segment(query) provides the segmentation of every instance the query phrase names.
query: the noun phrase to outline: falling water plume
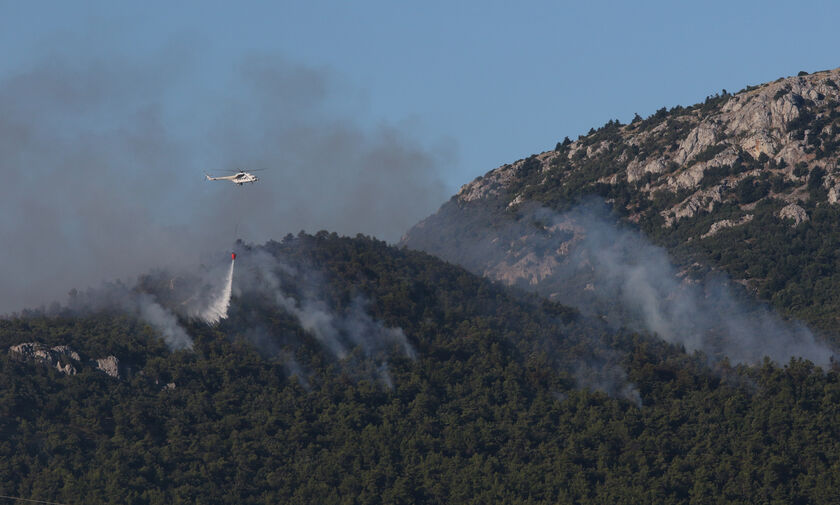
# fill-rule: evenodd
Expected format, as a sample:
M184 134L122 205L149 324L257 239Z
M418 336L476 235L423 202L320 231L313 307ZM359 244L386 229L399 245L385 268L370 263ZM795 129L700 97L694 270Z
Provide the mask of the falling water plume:
M216 324L222 320L227 318L232 290L233 275L235 262L235 257L233 257L229 268L225 284L219 295L201 315L202 319L209 324Z

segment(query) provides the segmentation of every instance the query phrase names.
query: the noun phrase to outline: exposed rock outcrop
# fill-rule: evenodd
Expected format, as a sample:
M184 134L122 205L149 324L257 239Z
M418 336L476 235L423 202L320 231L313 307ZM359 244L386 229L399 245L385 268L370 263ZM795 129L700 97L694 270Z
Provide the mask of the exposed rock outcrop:
M827 198L829 203L834 205L840 201L840 187L836 186L829 187Z
M641 179L644 175L649 173L654 174L660 174L666 171L667 165L663 160L659 159L651 160L643 165L636 158L633 161L629 163L626 170L627 172L627 182L635 182Z
M809 219L807 214L805 210L800 206L793 203L786 206L779 211L779 217L783 219L789 219L793 221L793 226L796 226L805 221Z
M679 164L685 163L695 158L702 152L715 143L718 126L712 122L701 122L680 142L678 150L674 157L674 161Z
M86 360L77 352L67 345L61 345L50 347L37 342L28 342L10 346L9 351L10 356L21 361L37 363L52 367L66 375L75 375L85 367L92 366L108 375L117 379L121 378L119 359L114 355L94 360Z
M118 379L121 377L119 367L119 359L115 356L112 355L105 358L100 358L96 360L97 368L105 373L110 376Z
M78 372L76 366L81 364L81 359L78 353L72 350L69 346L63 345L50 348L45 345L35 342L30 342L11 346L9 350L10 355L17 359L24 361L31 361L55 368L60 372L67 375L74 375Z
M742 225L752 221L755 216L751 214L748 214L735 221L728 219L722 220L714 223L711 225L709 231L702 235L701 238L706 238L714 235L723 229Z
M665 217L665 225L670 226L682 219L692 217L698 212L702 210L709 212L713 211L716 205L722 201L722 185L718 185L704 191L700 191L692 195L683 202L674 207L663 212L663 217Z

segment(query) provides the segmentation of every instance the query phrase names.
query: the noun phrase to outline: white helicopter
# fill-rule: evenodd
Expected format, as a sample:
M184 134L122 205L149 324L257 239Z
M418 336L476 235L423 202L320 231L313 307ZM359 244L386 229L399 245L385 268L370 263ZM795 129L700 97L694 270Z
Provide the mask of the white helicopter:
M210 181L223 180L232 182L237 185L241 186L245 183L253 183L259 181L258 177L251 173L243 170L239 170L233 175L213 177L205 173L206 179ZM253 171L264 170L262 169L255 169Z

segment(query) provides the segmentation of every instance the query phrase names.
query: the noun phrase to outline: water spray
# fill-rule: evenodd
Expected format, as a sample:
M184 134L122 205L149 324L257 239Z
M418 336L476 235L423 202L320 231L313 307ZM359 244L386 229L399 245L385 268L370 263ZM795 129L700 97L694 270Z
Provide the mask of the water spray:
M231 256L231 262L224 286L218 297L214 300L206 310L201 313L200 317L209 324L216 324L228 317L228 312L232 291L232 285L236 253L232 251Z

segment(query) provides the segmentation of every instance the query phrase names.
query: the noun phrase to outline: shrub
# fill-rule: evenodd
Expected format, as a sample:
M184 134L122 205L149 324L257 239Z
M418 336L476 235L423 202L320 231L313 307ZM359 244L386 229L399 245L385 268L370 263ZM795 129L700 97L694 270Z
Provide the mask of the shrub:
M736 197L739 203L744 204L752 203L762 198L768 194L771 186L770 181L759 181L754 177L751 176L746 178L739 182L735 189Z

